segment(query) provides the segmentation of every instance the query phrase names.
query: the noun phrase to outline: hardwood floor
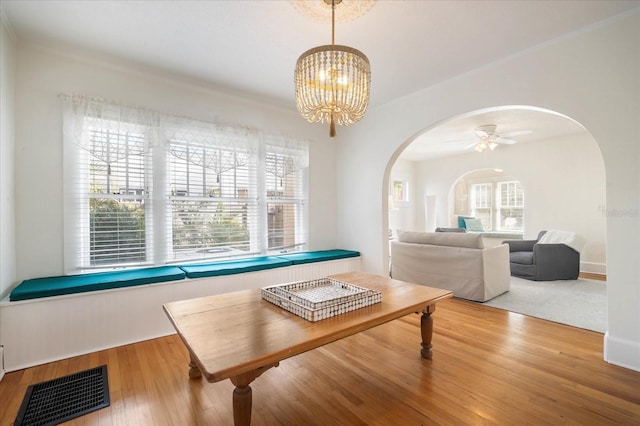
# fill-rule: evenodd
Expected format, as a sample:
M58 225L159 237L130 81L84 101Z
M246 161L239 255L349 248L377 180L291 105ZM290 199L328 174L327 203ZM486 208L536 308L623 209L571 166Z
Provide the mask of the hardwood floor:
M411 315L284 361L253 382L253 425L461 425L465 424L570 425L640 425L640 373L608 364L602 360L603 335L460 300L454 299L438 304L434 317L434 356L431 361L420 357L420 316ZM6 374L0 385L0 416L2 425L12 425L28 385L104 364L108 364L111 406L69 422L75 425L232 425L231 397L234 386L228 381L213 383L187 379L188 353L176 335L111 349Z

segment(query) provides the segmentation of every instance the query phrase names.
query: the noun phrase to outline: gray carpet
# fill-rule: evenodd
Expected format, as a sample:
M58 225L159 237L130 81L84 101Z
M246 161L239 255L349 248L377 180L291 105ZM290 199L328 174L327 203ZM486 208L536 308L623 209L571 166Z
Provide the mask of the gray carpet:
M602 333L607 331L607 306L606 283L602 281L583 279L563 281L532 281L511 277L510 291L483 304L486 305L527 315Z

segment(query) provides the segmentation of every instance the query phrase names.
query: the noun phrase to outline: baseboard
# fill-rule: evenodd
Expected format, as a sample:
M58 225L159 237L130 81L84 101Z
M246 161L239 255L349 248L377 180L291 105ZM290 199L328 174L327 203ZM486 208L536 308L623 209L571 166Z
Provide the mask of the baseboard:
M604 337L604 360L609 363L640 372L640 343L612 337L607 330Z
M604 274L595 273L587 272L580 272L579 275L580 278L597 280L602 281L606 281L606 275Z

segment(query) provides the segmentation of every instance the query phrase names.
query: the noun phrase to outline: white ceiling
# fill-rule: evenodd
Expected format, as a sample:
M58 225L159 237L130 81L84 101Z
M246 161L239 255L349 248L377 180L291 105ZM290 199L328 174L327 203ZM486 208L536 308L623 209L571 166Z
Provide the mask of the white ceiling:
M301 14L288 0L146 1L70 1L2 0L1 6L18 39L62 50L89 51L161 70L220 89L238 92L295 110L293 71L298 56L311 47L331 43L331 21L322 22ZM373 70L370 109L455 76L640 6L640 0L499 1L427 1L379 0L366 14L354 20L336 23L336 43L356 47L368 56ZM523 122L516 127L533 127L522 117ZM497 116L493 122L480 124L501 124ZM340 16L339 4L335 13Z

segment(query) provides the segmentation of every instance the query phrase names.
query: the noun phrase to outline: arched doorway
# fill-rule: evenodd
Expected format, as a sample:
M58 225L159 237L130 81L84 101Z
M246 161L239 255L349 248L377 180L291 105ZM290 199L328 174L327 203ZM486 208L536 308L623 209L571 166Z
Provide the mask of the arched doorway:
M472 112L430 126L400 148L398 156L388 168L388 182L403 180L410 189L409 202L389 204L389 189L385 188L384 198L390 213L386 216L385 228L424 231L434 231L428 228L427 209L432 211L435 226L453 226L453 212L449 205L450 190L459 177L472 170L487 169L499 169L517 175L527 197L524 213L526 220L522 233L524 238L535 238L541 229L565 229L580 233L587 242L582 255L581 270L597 274L606 274L606 221L605 210L606 196L604 162L598 146L592 136L577 122L561 114L534 107L511 106L491 108ZM467 148L476 128L486 124L495 124L498 131L511 132L526 130L531 132L513 138L518 143L498 146L494 149L481 152ZM427 198L431 201L431 206L426 205Z

